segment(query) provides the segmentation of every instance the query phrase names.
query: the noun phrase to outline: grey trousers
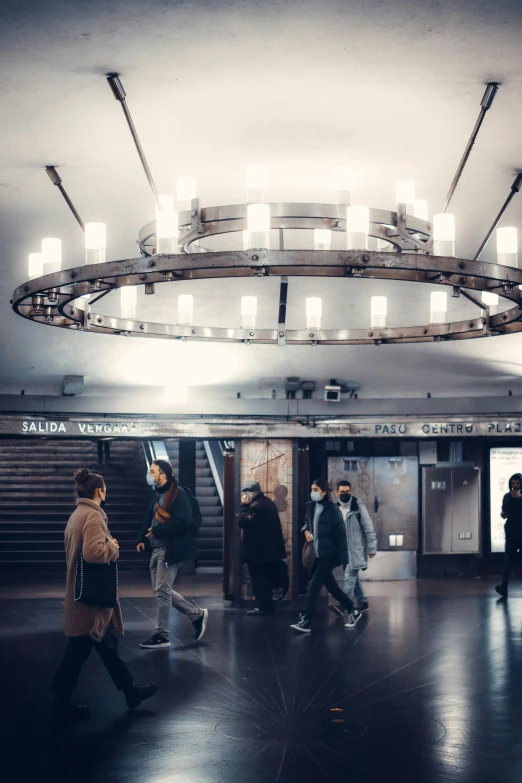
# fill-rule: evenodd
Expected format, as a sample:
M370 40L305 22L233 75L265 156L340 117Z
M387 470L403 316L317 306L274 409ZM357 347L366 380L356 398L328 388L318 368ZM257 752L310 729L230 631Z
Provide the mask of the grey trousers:
M366 602L367 598L361 583L359 575L359 569L351 569L349 565L345 567L344 576L344 591L355 604L359 603Z
M202 609L191 603L173 589L173 585L179 569L180 563L165 565L166 547L160 547L153 549L149 567L151 576L152 586L155 594L157 605L157 619L156 632L170 639L171 612L173 607L188 618L192 623L202 616Z

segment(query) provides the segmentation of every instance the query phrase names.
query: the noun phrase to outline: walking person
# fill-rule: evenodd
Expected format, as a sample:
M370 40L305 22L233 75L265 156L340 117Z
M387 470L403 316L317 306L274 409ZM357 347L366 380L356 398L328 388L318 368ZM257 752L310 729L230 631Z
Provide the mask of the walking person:
M344 519L348 547L349 561L344 570L344 591L355 605L359 611L365 613L369 612L369 604L360 580L359 571L368 569L368 558L373 558L377 552L376 543L377 539L370 516L364 504L352 495L350 482L342 478L337 484L338 506ZM338 604L330 603L328 608L340 618L344 616L342 607Z
M501 517L506 520L505 525L505 557L501 583L495 587L496 592L503 598L508 598L508 588L512 567L518 551L522 551L522 475L518 473L511 476L509 483L509 491L504 496L502 504Z
M275 604L272 598L272 593L282 561L287 557L278 511L275 503L262 492L258 481L250 480L242 488L242 503L238 517L238 523L242 530L241 561L247 564L258 606L252 610L246 611L248 615L256 616L275 615Z
M170 648L170 631L172 607L184 615L193 624L196 640L200 640L205 634L209 610L200 608L187 600L172 588L182 562L195 559L195 547L192 506L187 492L179 486L177 481L174 477L171 464L165 460L157 460L152 463L147 475L147 481L154 491L147 518L138 538L137 547L138 552L144 552L146 544L150 544L152 551L150 566L151 580L157 603L157 619L156 628L152 637L141 643L140 647L147 649Z
M322 585L326 587L328 591L348 613L348 620L344 627L353 628L362 616L360 611L355 608L353 602L338 585L333 572L336 566L341 565L346 568L348 561L348 551L345 527L339 508L330 498L328 482L320 477L311 484L311 502L307 504L303 530L307 542L313 542L316 557L307 593L307 605L305 613L301 615L300 620L290 627L305 634L311 632L311 624L316 611L316 604Z
M84 468L75 474L77 507L69 519L65 531L65 542L67 573L65 597L65 635L69 638L65 653L51 685L54 696L52 715L57 720L83 720L90 716L89 707L74 704L70 700L83 666L93 649L97 652L118 689L123 691L129 709L134 709L143 701L156 693L157 685L135 685L132 674L117 653L118 637L123 634L123 622L119 603L113 608L92 606L75 599L75 583L77 560L82 555L85 564L106 564L117 560L119 552L118 543L109 533L106 514L103 509L106 497L106 489L103 477Z

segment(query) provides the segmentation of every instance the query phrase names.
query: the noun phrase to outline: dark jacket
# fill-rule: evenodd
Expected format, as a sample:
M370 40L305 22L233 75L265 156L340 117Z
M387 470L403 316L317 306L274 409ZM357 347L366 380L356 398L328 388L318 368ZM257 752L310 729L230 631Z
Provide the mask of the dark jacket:
M195 543L192 528L192 507L189 497L183 488L178 487L179 492L168 511L170 518L162 523L156 522L154 518L155 514L158 492L153 492L146 519L136 543L150 544L145 536L152 525L154 537L165 541L166 549L166 564L173 564L195 559Z
M261 492L255 495L250 504L241 504L237 522L243 531L241 550L242 562L259 564L276 562L286 558L285 545L278 512L275 503Z
M505 528L505 535L522 539L522 499L512 497L511 492L513 479L517 479L522 482L521 474L517 473L509 479L509 487L510 491L504 495L502 506L502 516L506 519Z
M320 503L324 508L318 520L318 557L334 557L337 564L345 566L349 560L346 533L343 518L338 506L331 501L323 499ZM313 535L315 509L316 503L312 501L307 504L305 516L305 523L302 530L309 530Z

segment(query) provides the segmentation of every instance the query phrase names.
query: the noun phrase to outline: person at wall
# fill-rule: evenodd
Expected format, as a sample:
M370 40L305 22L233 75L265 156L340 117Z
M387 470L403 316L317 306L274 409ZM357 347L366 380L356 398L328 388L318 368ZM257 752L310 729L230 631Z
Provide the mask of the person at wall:
M348 613L348 621L344 627L353 628L362 616L349 597L338 585L333 572L336 566L341 565L346 568L348 561L348 550L345 527L339 508L330 498L328 482L320 477L311 484L311 502L307 504L303 530L307 542L313 542L316 557L308 589L306 610L298 622L290 627L305 634L311 632L311 624L316 611L316 604L322 585L326 587L328 591Z
M105 464L108 465L110 464L111 456L111 444L112 438L105 437L103 438L98 438L97 441L98 464L101 465L103 464L105 458Z
M505 557L501 583L495 587L496 592L503 598L508 598L508 588L512 567L518 551L522 551L522 475L518 473L511 476L509 483L509 491L504 496L502 504L501 517L506 520L505 525Z
M67 572L65 596L65 633L68 638L68 646L51 685L54 696L52 716L62 721L87 719L90 713L88 707L75 704L70 700L83 666L94 648L108 671L116 687L124 693L129 709L133 709L157 691L156 684L136 685L131 673L118 654L118 637L123 634L122 613L118 602L114 608L102 608L75 601L76 562L82 553L85 563L104 564L117 560L119 553L118 543L109 533L106 515L102 507L106 498L106 489L103 477L84 468L75 474L77 507L69 519L65 531L65 543Z
M157 604L157 622L155 632L152 637L140 644L142 648L153 649L170 647L170 628L172 607L187 617L193 624L196 640L200 640L205 633L208 617L208 610L200 608L187 600L172 588L182 562L195 559L195 543L192 522L192 506L187 493L174 478L171 464L165 460L158 460L152 463L146 477L149 484L155 489L144 526L140 533L137 543L137 552L144 552L146 544L150 544L152 551L150 563L150 573Z
M376 553L376 536L371 518L364 504L352 495L350 482L342 478L337 484L338 505L344 520L348 546L349 562L344 571L344 591L356 605L358 610L365 613L369 612L369 605L360 580L359 571L368 569L368 558L373 558ZM342 606L330 602L329 609L340 617L344 617Z
M241 548L242 562L247 564L258 606L246 613L253 616L274 615L275 605L272 599L272 588L275 583L281 560L286 558L285 545L276 504L262 492L258 481L250 480L242 488L242 503L238 517L238 523L243 531Z

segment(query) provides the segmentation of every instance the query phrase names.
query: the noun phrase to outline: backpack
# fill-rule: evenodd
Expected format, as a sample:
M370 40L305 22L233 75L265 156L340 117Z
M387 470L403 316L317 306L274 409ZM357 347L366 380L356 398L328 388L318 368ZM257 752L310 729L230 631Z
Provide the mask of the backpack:
M202 521L202 516L200 507L199 503L197 499L192 493L190 489L186 487L182 487L187 494L189 498L191 504L192 510L192 517L191 530L194 536L196 536Z

